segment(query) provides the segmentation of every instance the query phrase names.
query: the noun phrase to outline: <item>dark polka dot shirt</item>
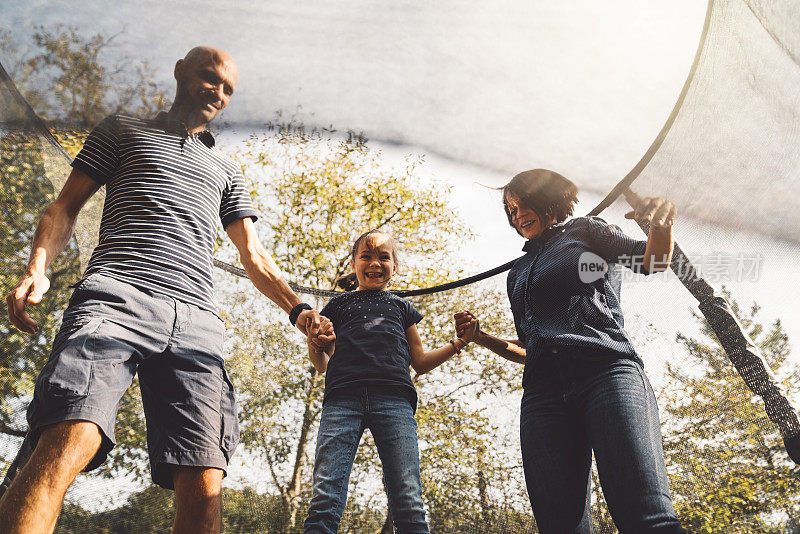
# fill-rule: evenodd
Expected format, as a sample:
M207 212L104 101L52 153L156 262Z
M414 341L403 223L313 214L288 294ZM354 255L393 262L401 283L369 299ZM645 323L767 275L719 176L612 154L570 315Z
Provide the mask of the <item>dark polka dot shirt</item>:
M633 359L642 364L624 329L624 321L620 305L621 269L623 263L637 272L648 274L641 263L647 242L634 239L624 234L618 226L608 224L598 217L578 217L549 227L538 237L527 241L523 249L527 254L518 260L508 274L507 288L518 338L525 345L526 357L523 386L529 383L529 376L534 363L547 347L558 346L585 348L617 353L621 356Z

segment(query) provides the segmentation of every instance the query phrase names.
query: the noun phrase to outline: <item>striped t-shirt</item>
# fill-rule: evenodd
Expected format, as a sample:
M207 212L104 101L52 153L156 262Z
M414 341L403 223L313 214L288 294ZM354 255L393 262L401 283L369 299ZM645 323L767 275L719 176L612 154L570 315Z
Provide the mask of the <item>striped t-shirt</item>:
M94 250L84 275L100 273L143 289L167 295L180 301L213 311L212 253L219 220L224 227L236 220L256 216L239 167L229 158L215 149L213 136L207 131L189 135L182 123L161 112L153 121L118 115L107 116L91 133L71 165L107 187L97 246Z

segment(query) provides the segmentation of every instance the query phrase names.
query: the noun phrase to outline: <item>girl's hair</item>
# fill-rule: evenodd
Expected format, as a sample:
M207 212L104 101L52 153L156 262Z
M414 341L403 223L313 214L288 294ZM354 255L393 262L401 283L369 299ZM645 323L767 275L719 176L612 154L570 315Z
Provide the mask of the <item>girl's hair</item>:
M399 263L398 252L394 241L389 234L379 230L371 230L364 233L357 238L352 246L351 255L351 261L354 260L361 244L363 241L368 247L372 248L377 240L377 236L386 236L390 239L392 247L392 257L397 268ZM347 275L340 277L336 281L336 285L346 291L352 291L358 289L358 279L354 272Z
M573 214L574 206L577 201L577 188L575 184L557 172L544 169L535 169L522 172L513 177L502 189L503 199L503 206L510 225L515 228L507 200L508 193L514 193L520 200L521 205L534 211L544 221L551 218L554 222L562 222L568 217Z

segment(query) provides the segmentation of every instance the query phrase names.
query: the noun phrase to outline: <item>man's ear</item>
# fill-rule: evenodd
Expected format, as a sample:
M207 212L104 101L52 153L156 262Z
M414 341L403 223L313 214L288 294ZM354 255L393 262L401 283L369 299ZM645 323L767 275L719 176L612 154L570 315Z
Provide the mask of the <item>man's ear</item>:
M184 75L185 65L185 59L179 59L176 63L174 69L174 78L179 82L183 79Z

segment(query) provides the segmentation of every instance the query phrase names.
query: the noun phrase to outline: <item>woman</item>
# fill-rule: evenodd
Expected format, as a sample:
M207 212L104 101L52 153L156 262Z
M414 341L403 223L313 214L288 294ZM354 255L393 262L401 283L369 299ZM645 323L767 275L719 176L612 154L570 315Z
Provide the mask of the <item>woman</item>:
M508 293L519 339L507 341L478 330L473 340L508 360L524 364L520 436L526 485L540 533L592 532L589 503L591 459L594 450L600 482L612 517L621 533L685 532L678 523L670 496L663 456L656 398L624 328L620 304L620 262L643 274L667 269L673 248L672 229L676 210L673 204L661 198L645 199L640 207L625 216L652 224L647 241L636 241L597 217L578 217L568 220L577 200L577 187L558 173L539 169L518 174L503 189L503 204L510 225L527 240L523 249L527 254L515 263L508 276ZM465 330L475 318L468 311L456 314L457 332Z

